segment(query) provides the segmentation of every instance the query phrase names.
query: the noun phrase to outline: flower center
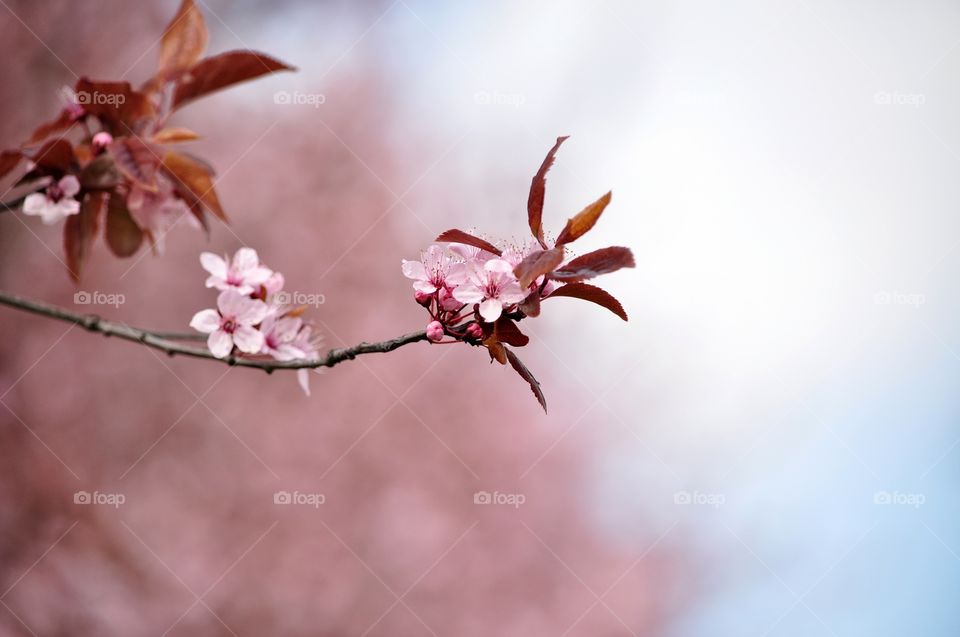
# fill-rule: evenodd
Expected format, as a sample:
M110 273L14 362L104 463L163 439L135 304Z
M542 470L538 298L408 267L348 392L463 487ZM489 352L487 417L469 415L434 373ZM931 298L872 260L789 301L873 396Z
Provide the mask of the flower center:
M221 325L221 329L226 332L231 334L235 331L238 326L236 322L233 318L225 318Z
M57 203L64 197L64 194L58 183L53 183L47 188L46 195L52 202Z

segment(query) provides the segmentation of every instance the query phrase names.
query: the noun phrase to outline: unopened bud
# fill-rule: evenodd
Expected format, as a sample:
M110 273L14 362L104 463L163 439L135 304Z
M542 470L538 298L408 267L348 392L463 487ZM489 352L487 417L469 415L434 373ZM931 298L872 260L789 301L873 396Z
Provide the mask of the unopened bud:
M483 336L483 331L480 325L474 322L469 324L466 329L466 335L472 338L477 339L481 339Z
M92 139L92 144L95 150L99 151L104 149L113 142L113 138L111 134L105 131L102 131L95 134Z
M415 299L417 303L425 307L429 306L432 298L432 294L428 294L417 290L415 293Z
M448 288L444 287L439 290L438 297L441 309L448 311L455 311L464 305L455 299L451 291Z
M444 326L438 321L433 321L426 326L426 332L428 339L434 342L438 342L444 338Z

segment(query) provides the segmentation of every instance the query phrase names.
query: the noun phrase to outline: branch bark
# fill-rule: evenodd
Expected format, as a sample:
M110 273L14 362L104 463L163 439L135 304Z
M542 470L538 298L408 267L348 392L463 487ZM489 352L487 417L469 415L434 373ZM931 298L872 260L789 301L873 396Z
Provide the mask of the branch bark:
M275 370L332 367L347 360L351 360L362 354L390 352L408 344L427 340L426 332L422 330L384 341L372 343L363 342L347 348L332 349L322 358L281 361L232 355L225 358L217 358L207 349L183 344L182 341L205 340L205 336L200 334L157 332L129 326L118 322L106 320L92 314L83 315L71 312L63 308L6 292L0 290L0 304L45 317L78 325L89 331L109 336L113 336L162 351L170 356L180 355L216 361L232 366L256 368L271 373Z

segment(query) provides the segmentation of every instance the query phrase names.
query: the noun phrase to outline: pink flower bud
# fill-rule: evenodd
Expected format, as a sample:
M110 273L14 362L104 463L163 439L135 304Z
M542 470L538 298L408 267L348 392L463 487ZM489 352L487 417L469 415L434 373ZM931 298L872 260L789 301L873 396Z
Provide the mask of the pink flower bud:
M449 311L455 311L464 305L454 298L451 291L448 288L444 287L439 290L438 295L439 303L442 310Z
M104 131L96 133L93 137L92 144L95 150L103 150L113 142L113 138L111 134Z
M433 295L419 291L415 291L415 299L417 303L425 307L429 306Z
M481 327L478 323L470 323L466 329L466 335L472 338L477 339L481 339L483 336L483 331Z
M444 338L444 329L442 324L438 321L433 321L427 325L426 332L428 339L434 342L438 342Z

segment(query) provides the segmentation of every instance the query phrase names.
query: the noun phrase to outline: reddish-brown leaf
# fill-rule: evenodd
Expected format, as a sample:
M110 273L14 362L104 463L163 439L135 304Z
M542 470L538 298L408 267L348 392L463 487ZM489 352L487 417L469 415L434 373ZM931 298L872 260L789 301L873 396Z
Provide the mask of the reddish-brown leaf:
M544 238L544 233L542 223L542 215L545 195L546 175L554 162L556 152L568 136L558 137L555 144L548 153L536 175L533 177L528 199L528 220L531 232L543 248L547 248Z
M179 80L173 99L173 108L178 108L189 101L235 84L256 78L263 75L284 70L295 70L295 68L265 54L253 51L242 50L228 52L206 58L195 65Z
M496 361L502 365L507 364L507 350L505 346L494 338L488 338L483 343L487 348L492 361Z
M535 252L529 255L514 268L514 275L518 278L521 288L526 289L541 276L550 273L560 265L564 256L564 251L562 247L552 248L552 249Z
M156 112L154 104L146 94L133 89L129 82L94 81L84 77L78 80L75 89L77 100L87 114L97 116L103 125L116 136L130 134L131 130L136 130L140 121L154 116Z
M122 175L142 188L155 192L157 188L156 172L160 164L159 150L138 137L123 137L115 140L108 148L109 154L113 159L117 168Z
M612 193L608 192L600 198L583 209L580 213L569 219L566 225L556 240L556 245L560 246L573 241L580 237L590 230L595 224L598 219L611 200Z
M98 231L102 214L107 200L108 194L104 192L91 192L84 197L79 214L68 216L64 226L64 249L69 273L74 282L79 282L84 264L88 257L93 243Z
M480 238L458 229L450 229L440 234L434 241L445 242L458 243L478 248L494 254L498 256L502 256L502 251L492 244Z
M541 301L539 289L538 289L531 292L518 306L519 310L527 317L539 317Z
M203 16L192 0L183 0L177 13L166 28L161 40L161 47L158 77L168 79L189 68L201 58L206 49L208 38L208 33Z
M20 164L23 158L23 154L19 151L15 150L7 150L0 152L0 180Z
M221 206L215 191L212 175L205 165L185 154L169 151L163 157L162 166L166 173L172 178L175 188L182 199L191 207L198 203L222 220L226 222L226 215Z
M529 385L531 390L546 413L547 409L546 401L539 382L522 362L511 350L504 348L506 357L509 361L512 367Z
M120 175L113 158L108 152L100 155L88 163L82 170L79 177L80 182L84 189L91 190L108 190L113 188L120 183Z
M568 282L581 281L612 272L625 267L635 267L634 259L631 251L624 247L607 247L588 253L576 258L561 268L551 273L549 277L556 280Z
M131 256L138 250L143 240L143 232L131 217L123 196L117 193L112 193L109 197L107 208L106 231L106 241L112 252L117 256L122 258Z
M495 322L493 334L497 341L517 347L521 347L529 344L529 337L523 334L519 329L516 322L505 316L502 316Z
M191 130L180 127L170 127L157 132L152 137L153 142L161 144L186 142L196 140L200 138L199 134Z
M35 162L38 167L42 169L51 170L62 172L67 172L70 168L74 158L73 148L69 141L62 139L58 139L49 141L40 147L31 159Z
M563 297L579 298L599 305L611 311L625 321L629 320L627 314L619 301L606 291L598 287L586 283L576 282L561 286L552 292L548 298Z
M64 109L56 118L41 125L35 129L26 143L26 145L32 145L42 141L54 134L61 133L69 129L76 121L72 113Z

